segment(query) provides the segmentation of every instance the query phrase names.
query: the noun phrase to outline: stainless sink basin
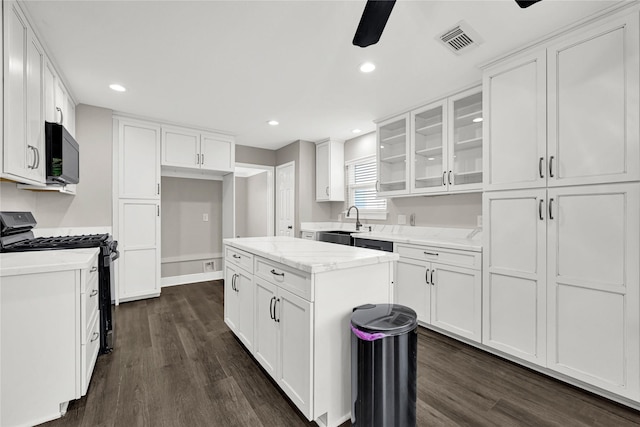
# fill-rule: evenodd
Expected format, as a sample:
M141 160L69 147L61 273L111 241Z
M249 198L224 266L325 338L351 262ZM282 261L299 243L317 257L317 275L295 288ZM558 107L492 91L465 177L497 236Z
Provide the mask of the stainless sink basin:
M353 246L353 237L350 235L356 231L336 230L333 231L322 231L318 233L318 240L321 241Z

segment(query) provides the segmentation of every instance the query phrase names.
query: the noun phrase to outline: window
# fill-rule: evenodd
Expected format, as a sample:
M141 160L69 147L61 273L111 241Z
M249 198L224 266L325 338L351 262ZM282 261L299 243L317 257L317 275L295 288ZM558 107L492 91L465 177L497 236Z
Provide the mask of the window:
M360 210L360 217L364 219L371 219L386 220L387 214L387 203L386 199L378 198L376 194L377 169L375 155L347 162L346 163L346 175L347 179L346 192L346 198L349 206L355 205Z

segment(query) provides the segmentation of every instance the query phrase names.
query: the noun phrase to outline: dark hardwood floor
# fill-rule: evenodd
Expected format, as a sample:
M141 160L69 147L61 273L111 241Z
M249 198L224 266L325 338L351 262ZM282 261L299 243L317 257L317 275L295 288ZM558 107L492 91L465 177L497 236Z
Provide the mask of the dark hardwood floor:
M297 426L316 425L305 420L237 341L223 322L223 287L220 281L163 288L161 298L122 304L115 311L116 348L111 355L99 356L87 396L70 404L66 416L44 426L165 426L169 427L188 426ZM640 426L640 413L534 372L428 330L420 328L418 346L418 391L417 414L418 426Z

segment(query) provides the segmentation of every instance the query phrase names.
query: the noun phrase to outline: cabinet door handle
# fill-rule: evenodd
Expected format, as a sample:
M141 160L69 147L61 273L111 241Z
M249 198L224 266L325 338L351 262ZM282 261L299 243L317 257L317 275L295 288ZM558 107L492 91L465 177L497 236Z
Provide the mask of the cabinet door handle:
M96 272L98 269L98 267L94 266L90 269L90 273Z
M275 271L275 269L270 270L271 274L279 276L284 277L285 273L283 272L279 273Z
M99 332L94 332L92 336L91 342L92 342L96 341L99 337Z
M427 255L435 256L439 256L439 253L436 253L424 251L424 254Z
M451 169L448 173L448 183L449 185L453 185L451 177L452 173Z
M446 185L446 181L445 180L447 172L445 171L443 172L442 181L442 185L444 186Z
M544 220L543 215L543 206L544 200L542 199L540 199L539 204L539 210L538 208L539 214L539 218L540 220Z
M274 305L274 320L279 323L280 322L280 318L279 315L276 319L276 310L278 302L280 302L280 300L281 299L277 298Z
M242 257L236 254L231 255L234 257L232 258L239 259Z
M200 164L200 154L198 153L196 153L196 164Z
M431 281L430 279L431 285L435 285L434 281L434 277L433 277L436 270L434 269L432 269L431 272Z
M27 145L27 148L32 150L33 154L33 159L31 163L27 167L30 169L35 169L36 157L35 151L35 147L30 145Z
M545 158L541 157L539 159L539 174L540 178L544 178L543 171L543 163L544 159Z
M549 219L551 220L555 219L554 218L552 214L552 207L554 199L552 198L550 198L549 201Z
M160 195L160 183L157 183L157 195Z
M96 289L95 289L90 293L89 297L93 297L98 294L98 290Z
M201 154L201 159L200 157L201 163L201 165L204 165L205 163L205 159L204 154Z
M36 147L34 147L34 149L36 156L36 163L34 167L34 169L38 169L40 164L40 158L39 149Z
M236 278L236 274L233 274L231 284L232 290L236 291L235 282Z
M376 180L376 182L375 187L377 192L381 191L380 190L379 185L379 180Z
M160 207L161 206L157 205L157 215L159 218L160 214Z
M554 177L553 170L553 164L554 156L550 156L549 161L549 177Z
M60 107L56 107L56 109L60 114L60 119L58 123L58 124L62 125L63 123L63 112L61 108Z
M274 303L276 298L275 296L271 298L270 303L270 318L273 320L275 320L275 312L274 307L275 309Z
M425 280L426 284L430 284L428 278L428 274L429 276L430 269L426 269L425 276Z
M327 196L329 196L329 187L327 186L325 191Z

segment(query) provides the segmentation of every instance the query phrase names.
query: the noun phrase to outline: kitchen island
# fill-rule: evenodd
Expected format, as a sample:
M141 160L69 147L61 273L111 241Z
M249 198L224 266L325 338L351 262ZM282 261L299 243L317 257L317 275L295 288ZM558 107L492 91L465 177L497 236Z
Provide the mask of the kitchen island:
M225 269L225 322L248 350L306 417L322 426L338 426L351 416L350 317L353 308L366 303L392 303L392 284L397 254L294 238L272 237L224 239Z

